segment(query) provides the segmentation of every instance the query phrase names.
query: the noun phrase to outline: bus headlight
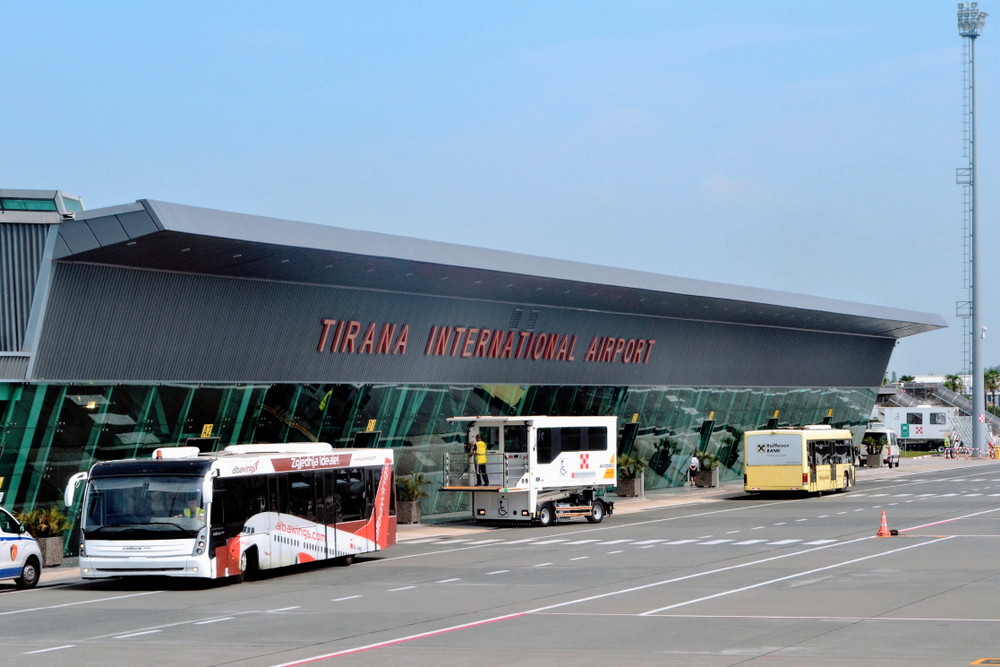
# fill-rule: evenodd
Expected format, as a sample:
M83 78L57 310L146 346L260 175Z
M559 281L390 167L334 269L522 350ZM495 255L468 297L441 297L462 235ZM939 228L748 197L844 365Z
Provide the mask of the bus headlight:
M205 553L207 537L207 531L203 528L197 535L192 553L193 556L199 556Z

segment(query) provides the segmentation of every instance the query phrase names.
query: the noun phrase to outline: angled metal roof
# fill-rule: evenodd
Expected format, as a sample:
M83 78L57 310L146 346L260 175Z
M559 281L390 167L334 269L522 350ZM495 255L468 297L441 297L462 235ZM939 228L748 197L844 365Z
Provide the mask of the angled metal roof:
M938 315L757 288L753 288L385 234L222 211L142 199L136 203L87 211L62 225L54 259L211 275L336 286L655 316L899 338L948 326Z

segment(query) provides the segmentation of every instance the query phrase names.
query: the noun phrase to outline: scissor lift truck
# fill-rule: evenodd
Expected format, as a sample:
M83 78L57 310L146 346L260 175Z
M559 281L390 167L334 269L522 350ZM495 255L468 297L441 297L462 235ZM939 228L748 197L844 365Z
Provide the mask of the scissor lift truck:
M546 527L559 519L582 517L597 524L613 512L613 504L600 497L601 491L617 485L616 457L617 417L561 417L539 416L501 417L479 415L472 417L453 417L448 422L466 425L470 444L480 439L487 443L486 479L481 479L477 469L475 448L467 454L446 454L444 483L441 492L471 492L473 517L479 522L497 523L502 522L533 523Z

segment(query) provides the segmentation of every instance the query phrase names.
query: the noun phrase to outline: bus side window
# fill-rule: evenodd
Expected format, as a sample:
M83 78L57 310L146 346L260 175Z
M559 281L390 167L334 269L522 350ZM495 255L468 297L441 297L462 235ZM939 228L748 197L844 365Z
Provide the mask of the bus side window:
M366 478L366 506L364 516L365 519L369 518L374 510L377 499L377 494L379 487L381 476L381 468L369 468L364 471Z
M241 533L248 518L247 509L247 480L239 478L220 480L225 482L225 491L223 495L223 501L225 517L226 537L231 538Z
M396 516L396 507L395 484L394 473L390 473L389 484L390 493L389 516Z
M314 481L312 472L303 472L299 473L292 473L288 476L289 490L288 513L311 521L315 521L315 504Z
M287 513L288 494L287 475L276 475L268 478L268 507L270 512L275 513Z
M504 448L506 453L522 453L527 452L527 427L522 425L520 426L504 426Z
M248 518L267 511L267 499L266 492L267 490L266 479L260 476L247 478L247 516Z
M336 521L339 513L339 501L337 496L334 491L334 472L327 472L323 474L324 479L325 509L325 524L332 525Z
M360 469L350 468L336 471L335 484L335 491L339 505L339 513L337 517L338 522L361 520L365 506L363 473Z
M815 465L826 465L832 463L832 441L826 440L819 440L813 442L815 454Z
M608 447L608 440L607 435L608 431L606 427L587 427L585 436L586 442L586 451L607 451Z
M537 429L537 460L539 464L549 464L560 452L557 429L543 428Z

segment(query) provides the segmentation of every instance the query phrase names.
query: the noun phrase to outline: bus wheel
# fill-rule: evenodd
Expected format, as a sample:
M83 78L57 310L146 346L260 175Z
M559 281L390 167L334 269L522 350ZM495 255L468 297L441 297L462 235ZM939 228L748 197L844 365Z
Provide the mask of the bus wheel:
M30 589L35 587L39 581L40 573L40 568L37 559L33 556L28 558L22 570L21 576L15 579L15 584L18 589Z
M338 565L343 566L350 566L354 561L354 555L348 555L337 559L336 561Z
M249 548L241 555L240 566L245 578L250 580L254 580L259 570L259 561L256 547Z
M554 507L550 503L546 503L539 509L538 518L537 520L539 525L546 528L554 523L555 515Z
M601 523L605 515L605 509L602 501L598 499L593 502L592 509L592 515L586 517L588 522L598 524L596 523Z

